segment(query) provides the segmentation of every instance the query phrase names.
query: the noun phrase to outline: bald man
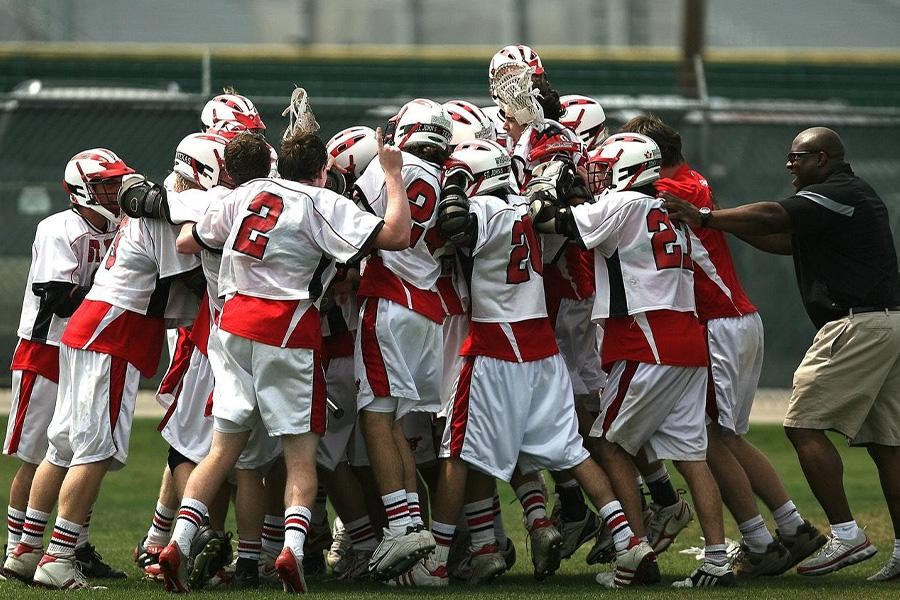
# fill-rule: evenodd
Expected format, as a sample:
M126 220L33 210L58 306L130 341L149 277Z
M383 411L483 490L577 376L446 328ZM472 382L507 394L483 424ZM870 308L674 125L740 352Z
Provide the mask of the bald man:
M665 205L671 216L692 226L708 227L733 233L761 250L793 256L803 304L818 333L794 375L793 390L784 425L810 486L831 524L831 536L821 550L798 566L799 574L822 575L869 558L878 551L853 519L842 481L843 466L839 453L825 434L829 429L845 435L853 446L865 446L877 467L895 532L892 557L869 580L883 581L900 579L900 277L887 208L872 188L855 174L844 158L844 146L838 134L825 127L813 127L795 136L787 155L786 168L793 176L794 195L778 202L761 202L728 209L702 209L667 194Z

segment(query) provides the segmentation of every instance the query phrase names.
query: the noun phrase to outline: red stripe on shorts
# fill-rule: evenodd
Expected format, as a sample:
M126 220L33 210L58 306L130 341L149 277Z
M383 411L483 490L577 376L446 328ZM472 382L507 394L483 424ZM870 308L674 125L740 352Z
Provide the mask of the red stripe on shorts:
M115 430L121 408L125 384L128 362L121 358L110 356L111 361L110 372L109 403L109 410L110 426L111 432Z
M322 363L322 355L320 351L313 350L313 374L312 391L311 414L310 430L320 435L324 434L326 429L326 384L324 367Z
M360 329L362 355L368 382L375 397L390 397L390 390L385 363L379 346L376 332L377 312L379 302L378 298L370 298L365 301L362 323Z
M470 389L475 357L465 357L459 376L456 393L454 399L450 424L450 453L452 457L460 457L465 437L468 415Z
M21 371L21 379L19 389L19 395L16 413L14 419L14 426L7 450L7 454L13 454L17 452L25 422L26 415L38 374L31 371Z
M618 383L617 392L616 396L605 413L602 432L605 436L616 417L620 409L631 382L638 367L639 363L635 361L625 361L625 366Z

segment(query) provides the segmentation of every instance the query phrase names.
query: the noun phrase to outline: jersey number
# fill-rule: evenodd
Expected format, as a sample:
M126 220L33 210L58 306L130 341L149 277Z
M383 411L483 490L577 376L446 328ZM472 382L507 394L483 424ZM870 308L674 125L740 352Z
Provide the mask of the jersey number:
M658 270L676 268L682 268L693 271L693 263L690 257L691 245L689 233L684 232L685 248L683 249L677 232L670 220L667 212L659 208L652 208L647 215L648 232L652 233L651 242L655 261Z
M269 238L266 234L274 228L282 212L284 204L282 198L268 192L263 192L254 197L247 207L252 214L246 216L241 223L233 245L234 250L252 257L261 260L264 254Z
M513 222L511 241L512 249L510 255L510 260L507 266L507 284L519 284L530 280L529 264L535 273L542 274L543 266L541 259L540 246L529 217L525 216L522 220Z
M438 229L435 225L426 231L426 227L431 220L437 203L436 191L432 186L422 179L416 179L407 188L407 194L410 206L410 213L412 222L410 241L410 247L414 247L423 236L429 252L433 254L443 243Z

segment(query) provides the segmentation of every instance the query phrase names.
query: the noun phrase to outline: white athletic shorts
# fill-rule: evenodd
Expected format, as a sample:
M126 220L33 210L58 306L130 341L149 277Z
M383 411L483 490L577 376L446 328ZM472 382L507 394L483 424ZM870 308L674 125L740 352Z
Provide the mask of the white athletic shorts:
M348 460L348 447L352 439L357 420L355 380L354 375L354 360L350 355L329 360L325 377L328 398L344 412L339 419L330 408L327 414L327 428L319 443L317 455L317 465L330 471L334 471L337 465Z
M561 299L555 324L555 335L559 349L568 369L574 394L579 395L590 395L597 399L606 381L606 375L601 367L600 349L596 323L592 323L591 316L594 301L593 296L585 300ZM599 401L592 402L595 407Z
M763 364L763 325L758 312L737 317L713 319L706 323L710 363L707 406L708 422L716 420L723 429L739 435L745 435L749 430L749 418Z
M523 473L546 469L557 471L574 467L588 458L578 427L571 385L564 359L559 354L539 360L518 363L483 356L467 357L458 379L440 450L440 457L457 457L478 470L506 481L510 481L517 464Z
M48 427L54 414L57 398L58 384L33 371L12 370L11 402L3 453L16 457L24 462L37 465L46 457L48 445Z
M460 349L468 334L468 315L451 315L447 316L443 325L443 370L441 386L441 408L437 414L438 418L446 417L446 411L452 401L452 392L458 375L462 367L464 360L459 354Z
M432 413L412 412L402 417L401 423L406 439L417 465L426 465L433 462L437 459L437 452L432 431ZM350 465L356 467L370 465L364 437L358 422L348 452Z
M234 335L219 329L210 335L217 335L220 347L210 351L210 362L215 378L213 414L217 419L224 419L249 430L259 421L271 436L294 435L312 432L323 434L325 429L325 380L318 351L305 348L281 348Z
M60 348L60 381L55 411L48 430L49 445L45 459L61 468L99 462L112 457L111 469L122 468L127 462L130 435L140 377L138 369L123 359L92 351L71 348L63 344Z
M209 410L215 381L208 358L198 349L194 347L184 376L171 405L161 423L161 434L171 447L196 464L209 454L213 430L213 420Z
M412 411L434 413L440 410L440 400L443 358L443 337L441 325L424 316L388 300L367 297L360 307L360 319L355 345L355 365L356 379L359 383L357 398L358 410L364 410L377 398L393 398L397 400L396 419Z
M705 390L707 375L705 367L682 367L625 361L617 361L612 365L607 384L601 396L601 411L590 432L591 437L601 437L620 446L633 456L643 447L649 461L668 459L690 461L705 460L707 444L705 420Z

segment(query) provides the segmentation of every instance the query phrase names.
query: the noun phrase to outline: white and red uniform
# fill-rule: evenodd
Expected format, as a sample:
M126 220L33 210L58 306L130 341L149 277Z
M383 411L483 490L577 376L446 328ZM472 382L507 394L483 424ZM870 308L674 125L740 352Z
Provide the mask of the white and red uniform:
M355 345L356 378L359 382L358 409L393 412L398 419L410 411L435 412L440 409L440 386L442 375L442 327L445 311L435 286L442 269L436 255L443 244L436 227L436 207L440 192L440 167L403 152L402 178L409 199L412 223L410 247L402 251L375 253L366 261L358 294L361 304L359 329ZM387 197L384 173L378 161L372 161L356 184L355 198L360 205L380 216L384 215ZM396 404L390 409L372 404L377 399L394 399Z
M157 370L167 325L174 327L190 322L197 310L197 297L178 279L199 268L199 258L176 253L175 246L178 228L160 220L125 218L97 274L90 292L70 320L61 338L60 367L60 387L56 413L49 429L50 443L47 459L60 466L83 464L113 458L113 467L125 466L131 425L140 375L151 377Z
M764 334L762 322L756 308L749 299L741 286L724 233L714 229L692 227L691 232L697 239L692 248L692 256L696 267L694 274L697 313L706 330L710 361L707 388L707 416L727 430L743 436L749 429L749 418L762 367ZM699 207L715 208L708 183L704 177L683 163L670 178L662 178L654 184L658 190L672 193Z
M59 377L59 340L69 318L56 315L46 293L48 285L61 284L86 288L91 286L95 273L116 233L114 226L108 231L98 231L73 208L50 216L38 224L32 248L32 258L27 280L18 332L19 340L11 363L12 377L11 406L3 452L32 464L40 463L48 451L47 430L55 409Z
M527 200L512 195L506 200L492 196L477 196L470 199L469 210L477 219L471 282L471 320L469 334L460 352L466 358L457 380L440 451L441 457L456 456L481 471L509 481L517 464L524 473L542 469L561 470L575 467L589 457L578 431L571 386L565 364L556 347L544 300L540 246L527 212Z
M645 446L649 459L700 460L705 459L706 435L704 416L705 377L707 354L703 331L694 311L693 266L690 256L690 242L682 230L673 226L658 199L633 190L621 192L606 191L593 203L572 207L572 213L582 245L595 249L596 294L593 315L595 321L605 320L602 362L610 377L601 395L601 411L590 434L617 444L633 455Z
M443 370L441 386L441 410L436 414L438 418L446 417L446 410L450 404L456 379L462 367L464 361L459 351L468 335L469 311L469 294L458 253L454 251L442 256L442 273L436 284L446 315L442 328L443 340Z
M221 362L209 354L216 381L213 408L217 431L266 430L271 437L312 432L320 434L325 431L325 386L320 354L322 342L320 319L315 303L334 274L332 259L350 263L365 254L384 221L357 208L351 201L328 190L286 180L263 178L244 183L225 198L221 210L207 213L195 226L195 237L204 246L223 249L218 292L226 298L219 321L218 337L221 344Z

